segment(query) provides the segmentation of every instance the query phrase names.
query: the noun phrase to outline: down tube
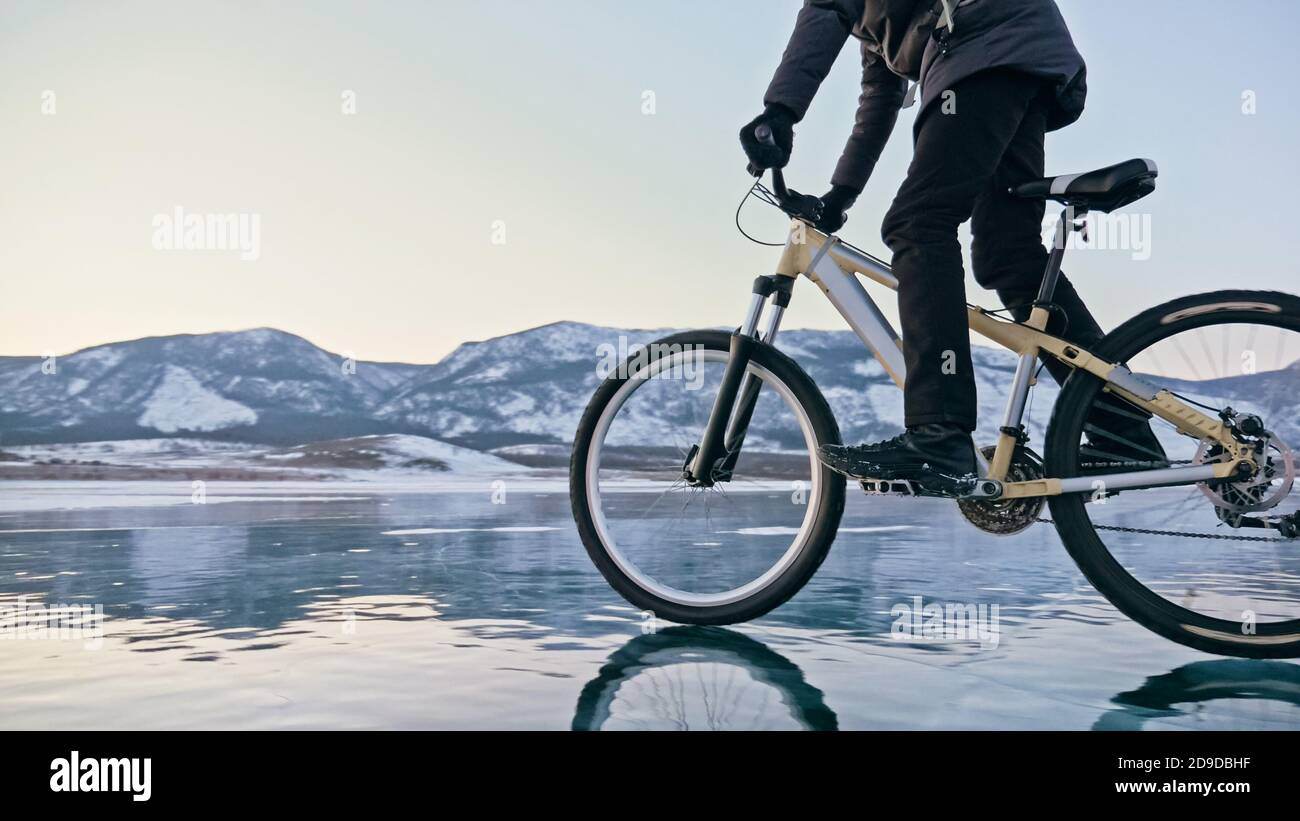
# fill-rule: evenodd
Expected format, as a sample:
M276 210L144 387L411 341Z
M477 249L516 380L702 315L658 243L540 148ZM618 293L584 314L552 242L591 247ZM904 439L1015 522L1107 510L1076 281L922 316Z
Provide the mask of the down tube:
M807 274L820 288L856 334L873 353L900 390L905 382L906 370L899 337L855 275L843 270L828 251L831 247L828 243L817 256Z

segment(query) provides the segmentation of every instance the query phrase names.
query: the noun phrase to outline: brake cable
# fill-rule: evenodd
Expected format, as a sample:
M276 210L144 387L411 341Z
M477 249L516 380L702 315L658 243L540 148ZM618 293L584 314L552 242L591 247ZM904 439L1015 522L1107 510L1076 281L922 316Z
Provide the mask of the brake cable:
M747 233L741 224L740 215L743 208L751 196L770 205L779 206L772 194L766 187L762 185L761 180L756 180L752 187L746 191L736 210L735 217L735 223L738 230L745 238L759 245L770 247L783 247L785 242L775 243L760 240Z

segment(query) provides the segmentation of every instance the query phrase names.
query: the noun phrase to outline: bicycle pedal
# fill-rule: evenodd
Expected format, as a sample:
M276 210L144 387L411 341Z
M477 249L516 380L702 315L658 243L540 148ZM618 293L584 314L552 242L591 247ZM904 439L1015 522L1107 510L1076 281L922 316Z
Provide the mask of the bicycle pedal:
M870 495L881 495L920 496L925 492L910 480L896 480L860 479L860 485L864 492Z
M920 481L903 479L892 479L888 480L874 479L859 480L863 490L869 495L909 497L916 498L953 498L953 494L941 489L928 487Z

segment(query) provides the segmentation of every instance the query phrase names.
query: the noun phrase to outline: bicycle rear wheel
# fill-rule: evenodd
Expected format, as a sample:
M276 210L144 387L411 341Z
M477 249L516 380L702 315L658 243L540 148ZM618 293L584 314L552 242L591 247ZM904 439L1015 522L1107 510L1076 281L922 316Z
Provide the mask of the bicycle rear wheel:
M1226 409L1259 416L1266 433L1256 436L1263 470L1250 480L1110 492L1099 479L1091 492L1049 498L1051 513L1065 546L1091 583L1122 612L1146 627L1181 644L1217 654L1257 658L1300 657L1300 541L1268 528L1233 527L1248 520L1263 521L1295 517L1300 495L1292 492L1300 437L1300 297L1274 292L1222 291L1175 300L1144 312L1109 334L1093 353L1109 361L1126 364L1139 377L1204 407L1211 417ZM1188 436L1106 391L1102 380L1078 370L1069 379L1054 408L1046 449L1046 474L1064 479L1213 461L1221 457L1213 445ZM1141 426L1148 424L1159 445L1141 437Z
M825 399L798 365L769 345L756 345L746 374L762 383L758 399L732 479L707 487L693 487L683 479L683 466L703 431L730 355L730 334L699 330L667 337L630 356L598 389L579 424L571 463L570 492L574 516L585 548L608 582L632 604L669 621L694 624L730 624L758 617L787 600L804 585L823 560L833 540L844 507L844 480L821 465L816 456L818 445L839 443L838 429Z

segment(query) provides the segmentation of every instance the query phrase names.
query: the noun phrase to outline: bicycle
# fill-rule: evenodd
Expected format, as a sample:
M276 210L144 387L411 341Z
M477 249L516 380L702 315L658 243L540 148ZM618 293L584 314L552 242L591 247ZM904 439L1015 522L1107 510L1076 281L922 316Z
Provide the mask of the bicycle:
M1016 364L996 441L980 449L980 472L962 486L955 500L967 521L986 532L1004 536L1050 522L1087 580L1121 612L1161 636L1210 653L1255 658L1300 657L1300 513L1291 494L1296 460L1287 442L1300 439L1295 387L1300 377L1300 297L1280 292L1226 290L1184 297L1141 312L1089 351L1046 332L1068 236L1086 229L1088 213L1112 211L1154 191L1157 166L1148 160L1133 160L1093 171L1026 182L1008 193L1055 201L1063 206L1037 299L1023 322L968 304L969 328L1015 354ZM893 388L902 389L906 375L900 339L858 277L897 290L889 264L815 227L820 201L790 193L778 168L769 190L758 180L747 193L781 209L792 221L775 272L755 279L748 311L736 331L699 330L673 334L632 355L598 387L578 426L570 466L570 501L583 545L606 580L632 604L671 622L727 625L759 617L788 600L811 578L829 551L845 509L846 481L817 461L818 446L841 443L839 427L826 399L808 374L775 344L798 277L813 281L871 353ZM1032 450L1024 421L1025 404L1046 356L1072 368L1051 413L1042 457ZM1107 441L1104 419L1117 417L1150 422L1165 452L1135 459L1132 441ZM860 486L874 496L927 496L917 485L867 479Z

